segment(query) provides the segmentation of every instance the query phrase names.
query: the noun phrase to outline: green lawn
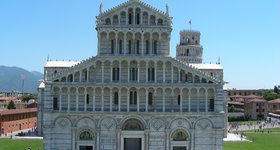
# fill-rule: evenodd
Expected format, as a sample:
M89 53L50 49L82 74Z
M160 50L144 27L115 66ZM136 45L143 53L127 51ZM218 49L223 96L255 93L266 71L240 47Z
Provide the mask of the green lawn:
M254 141L252 142L225 142L224 145L224 150L279 150L280 146L280 130L279 128L277 129L268 129L273 132L271 133L266 133L268 132L260 133L262 132L256 133L253 131L249 131L245 132L246 135L249 140Z
M0 139L0 150L27 150L29 146L32 150L38 150L39 147L41 149L39 150L43 150L43 141L41 140L28 140L12 139Z

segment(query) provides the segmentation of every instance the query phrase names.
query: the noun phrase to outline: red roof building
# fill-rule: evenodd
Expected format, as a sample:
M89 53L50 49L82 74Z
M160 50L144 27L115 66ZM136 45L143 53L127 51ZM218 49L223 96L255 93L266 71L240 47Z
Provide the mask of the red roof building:
M1 128L0 136L6 135L9 133L18 131L26 129L35 128L37 124L37 108L30 108L26 109L20 109L6 110L0 111L0 130Z

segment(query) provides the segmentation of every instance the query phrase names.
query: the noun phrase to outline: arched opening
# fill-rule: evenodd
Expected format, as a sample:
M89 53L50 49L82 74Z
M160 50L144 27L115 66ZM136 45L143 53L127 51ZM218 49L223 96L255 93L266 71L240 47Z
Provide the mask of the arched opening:
M87 131L84 131L80 133L79 138L81 140L93 140L93 135L91 133Z
M171 136L173 142L174 141L187 141L189 137L188 133L182 130L177 130L173 132Z
M147 12L143 12L142 20L142 24L145 25L149 24L148 23L148 13Z
M151 15L150 18L150 25L156 25L156 21L155 23L156 17L153 15Z
M151 92L149 92L148 97L148 103L149 105L153 105L153 93Z
M125 12L121 12L120 23L121 25L125 25L126 23L126 13Z
M177 97L177 104L180 105L181 103L181 96L179 94Z
M111 25L111 21L110 18L107 18L105 21L105 25Z
M163 25L163 20L162 19L158 19L158 25Z
M129 25L133 24L133 9L131 7L128 11L128 23Z
M131 106L132 105L136 105L137 103L137 91L131 90L130 93L130 97L129 98Z
M139 25L140 23L140 15L141 11L140 8L137 8L136 11L136 17L135 15L136 19L136 24Z
M119 101L119 96L118 92L115 92L114 95L114 104L117 105L118 105Z
M118 25L119 20L117 15L114 15L113 18L113 25Z
M139 120L135 119L131 119L127 120L124 124L123 123L122 130L131 131L142 131L144 130L144 126Z
M129 119L123 124L122 129L123 131L121 137L122 135L122 149L127 150L143 150L145 145L144 144L145 139L144 138L144 126L139 120L135 119ZM129 132L132 131L134 132Z

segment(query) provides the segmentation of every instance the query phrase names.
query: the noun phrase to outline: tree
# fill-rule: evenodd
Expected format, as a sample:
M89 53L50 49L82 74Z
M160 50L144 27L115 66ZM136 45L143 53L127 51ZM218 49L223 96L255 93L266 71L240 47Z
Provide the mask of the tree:
M29 95L24 95L22 96L22 100L23 102L27 102L31 99L37 99L37 96L33 94L27 94Z
M278 87L276 86L274 86L274 92L278 94L280 94L280 91Z
M264 99L270 101L268 100L273 100L278 98L279 97L278 94L273 91L273 90L272 90L265 89L261 90L262 95Z
M232 104L229 108L229 112L234 112L235 110L234 104L233 106Z
M7 107L7 109L16 109L15 105L13 101L10 101Z

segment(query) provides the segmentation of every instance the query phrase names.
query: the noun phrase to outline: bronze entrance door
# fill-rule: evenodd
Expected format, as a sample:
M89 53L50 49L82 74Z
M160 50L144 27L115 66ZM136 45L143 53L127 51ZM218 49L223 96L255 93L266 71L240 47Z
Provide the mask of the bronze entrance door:
M174 145L173 150L186 150L188 149L184 146L175 146Z
M124 138L124 150L141 150L141 138Z
M79 146L79 150L93 150L93 147L91 146Z

